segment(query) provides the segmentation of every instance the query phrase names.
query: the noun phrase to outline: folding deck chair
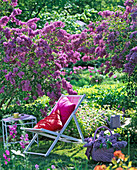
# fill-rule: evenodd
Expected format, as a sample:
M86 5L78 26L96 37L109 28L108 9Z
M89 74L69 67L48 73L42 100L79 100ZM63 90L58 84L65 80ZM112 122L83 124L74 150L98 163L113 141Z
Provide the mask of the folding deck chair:
M52 131L41 128L42 129L27 128L21 127L21 129L30 132L35 133L34 137L32 139L25 149L23 153L34 154L44 156L48 156L54 147L55 145L58 141L71 142L84 143L84 138L79 125L75 114L78 108L83 100L85 96L85 94L83 95L61 95L61 96L56 104L52 110L50 114L57 109L58 102L64 97L66 97L68 98L70 102L75 104L75 108L74 110L69 117L63 127L60 131ZM28 151L31 146L36 140L37 137L38 139L38 135L46 136L46 137L50 138L55 139L54 141L49 148L46 153L47 154L32 152L28 152ZM64 135L63 134L64 131L70 122L73 117L75 122L75 123L79 133L81 139L78 139L70 136Z

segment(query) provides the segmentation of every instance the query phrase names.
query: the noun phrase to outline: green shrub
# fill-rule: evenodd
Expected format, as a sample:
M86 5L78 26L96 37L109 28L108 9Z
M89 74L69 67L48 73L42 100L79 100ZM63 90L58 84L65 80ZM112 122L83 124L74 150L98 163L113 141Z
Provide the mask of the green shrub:
M93 76L91 79L91 84L101 84L103 82L104 78L104 76L102 75L96 74L98 75Z
M121 137L121 141L122 140L128 141L130 137L130 142L131 144L135 144L137 140L137 135L135 131L131 129L131 125L126 126L124 127L125 128L121 127L114 130L115 133L119 133Z
M109 105L110 109L113 108L119 108L117 109L122 110L123 106L125 109L129 109L126 107L127 95L126 89L124 84L120 83L118 84L114 84L110 85L106 84L90 86L86 86L82 88L77 89L78 94L86 94L86 96L89 101L89 105L91 106L93 105L97 107L99 106L104 107L105 105Z
M39 121L42 117L42 114L41 109L45 110L45 107L49 108L47 109L47 113L51 108L49 104L49 98L45 96L44 96L40 98L39 98L33 103L21 105L22 106L16 105L11 105L8 107L7 108L3 107L0 109L1 117L3 117L12 116L14 112L19 112L20 114L22 113L36 116Z
M120 133L122 138L122 140L128 141L129 139L131 144L135 144L137 140L137 111L132 109L131 109L127 111L129 112L128 113L131 118L130 123L128 124L124 127L117 128L115 131L116 133Z
M89 85L90 83L90 82L85 80L85 78L82 78L78 80L74 79L73 79L70 81L72 85L74 85L78 87L83 87L85 85Z
M131 124L130 124L132 132L134 133L134 138L133 136L134 142L137 141L137 110L131 110L129 111L128 112L129 116L130 114L131 120Z
M68 80L71 84L76 86L78 87L82 87L86 85L89 85L100 84L105 80L106 76L101 74L99 74L99 71L98 73L96 67L91 74L88 70L88 69L83 70L79 70L75 73L69 74L70 70L72 71L72 69L69 69L69 72L67 68L66 73L67 73L66 75L68 79Z

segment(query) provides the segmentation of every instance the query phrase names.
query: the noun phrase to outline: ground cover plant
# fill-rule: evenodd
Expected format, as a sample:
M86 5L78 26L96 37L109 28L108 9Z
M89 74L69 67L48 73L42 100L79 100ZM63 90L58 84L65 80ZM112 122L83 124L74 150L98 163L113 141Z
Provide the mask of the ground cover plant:
M112 114L120 113L112 109L116 108L124 112L133 106L132 122L130 126L128 127L117 129L118 133L121 133L126 140L129 140L128 133L132 139L136 139L136 121L136 112L133 111L136 107L137 97L137 88L136 84L137 78L137 48L136 43L137 39L136 34L137 23L136 20L137 8L135 2L132 0L126 0L124 4L125 8L115 11L101 11L97 14L100 15L99 21L87 23L89 24L77 34L71 33L66 31L64 22L59 21L47 23L40 28L36 26L39 19L35 17L25 21L21 20L18 16L23 12L18 8L17 0L10 0L12 1L2 0L2 4L6 6L8 3L10 9L7 13L3 12L0 21L0 63L1 67L0 86L0 107L2 111L2 117L6 114L8 110L18 111L22 112L22 107L26 113L28 111L40 116L36 116L40 118L47 115L48 108L47 106L52 106L62 93L76 94L85 93L87 94L87 103L84 103L82 108L78 112L80 124L85 127L82 129L85 136L91 135L98 126L106 123L107 122L99 117L100 113L105 108L106 115L109 119ZM77 72L87 68L90 73L88 83L97 84L101 83L100 79L107 76L111 77L114 76L115 71L124 73L124 86L121 82L115 89L113 85L104 92L104 88L97 86L93 87L95 93L90 93L89 90L93 90L88 87L82 91L82 89L73 88L63 70L75 64L79 61L83 60L84 62L101 59L102 62L97 65L98 74L95 69L95 78L91 77L93 72L92 66L84 68L83 66L73 67L73 71L77 73ZM37 164L34 165L33 158L23 158L21 163L18 158L19 154L23 157L22 153L22 149L14 147L13 154L6 150L1 153L2 160L1 167L7 169L11 166L14 170L16 166L23 169L28 168L29 162L32 161L31 168L38 169L42 168ZM88 166L92 170L97 163L82 164L85 160L83 153L83 149L79 146L71 145L72 149L68 148L67 153L74 150L68 158L69 160L64 164L65 168L76 168L79 157L78 151L79 153L80 151L81 167L78 166L79 170ZM63 169L63 162L56 157L60 154L63 161L65 148L62 147L63 153L58 152L53 157L49 157L48 161L51 162L47 165L43 164L43 167L55 169L55 167ZM48 96L46 107L40 102L36 101L45 95ZM77 135L72 121L71 128L65 133ZM16 135L16 124L13 130L12 128L11 136ZM21 139L28 141L27 136L21 136ZM134 151L132 158L133 160L136 156ZM21 147L24 147L24 141L21 142ZM91 122L86 121L91 118ZM21 153L16 151L21 149ZM109 107L111 109L106 109L105 107ZM13 155L15 152L18 156ZM88 11L88 7L84 12ZM70 75L74 76L70 71ZM98 75L102 73L102 77ZM84 85L84 81L80 84ZM121 84L125 88L121 88ZM70 167L66 167L68 163ZM75 160L70 157L75 157ZM53 160L54 165L50 160ZM97 119L95 122L94 117ZM74 164L76 160L76 166Z
M124 102L125 100L126 102L127 94L126 96L125 84L121 83L116 83L118 84L105 85L107 84L99 85L98 84L93 86L86 86L82 88L78 89L78 93L80 94L85 93L88 97L89 101L89 105L94 105L98 107L99 107L100 104L101 107L105 107L105 105L107 105L111 108L116 108L120 110L122 110L123 107L125 107Z
M109 126L106 120L108 120L110 123L110 117L113 115L120 115L121 117L121 124L125 122L125 118L123 116L123 112L118 110L108 108L110 107L106 105L104 108L98 107L100 108L97 108L88 104L88 100L81 106L80 106L77 112L78 121L81 127L84 137L87 137L93 134L98 127L105 125L105 126ZM68 132L65 133L71 134L78 135L74 125L73 123L69 125L72 125L67 128ZM102 117L104 116L105 118Z

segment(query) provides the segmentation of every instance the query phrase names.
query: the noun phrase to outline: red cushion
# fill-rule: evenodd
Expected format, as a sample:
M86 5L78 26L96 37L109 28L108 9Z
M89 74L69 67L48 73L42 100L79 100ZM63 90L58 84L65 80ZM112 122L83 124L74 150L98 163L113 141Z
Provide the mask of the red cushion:
M56 111L52 113L48 116L45 118L41 120L36 124L34 128L37 129L42 129L40 128L46 129L52 131L54 131L61 130L63 126L60 116L60 114L59 110L56 110Z
M75 104L70 102L68 98L66 97L64 97L60 100L59 100L57 109L60 111L61 120L63 124L63 126L71 114L74 110L75 108Z

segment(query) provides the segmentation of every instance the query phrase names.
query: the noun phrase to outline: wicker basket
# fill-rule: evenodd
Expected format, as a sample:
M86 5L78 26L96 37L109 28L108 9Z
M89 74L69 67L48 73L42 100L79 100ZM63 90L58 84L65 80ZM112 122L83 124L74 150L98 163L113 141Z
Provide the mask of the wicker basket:
M111 130L107 127L106 126L102 126L98 128L97 128L95 132L93 142L94 142L91 152L92 160L96 161L107 162L111 162L111 161L114 156L114 148L108 148L110 149L105 148L101 148L97 149L95 147L95 143L96 141L95 140L97 132L99 129L104 128L108 130L109 130L111 136L112 134Z

